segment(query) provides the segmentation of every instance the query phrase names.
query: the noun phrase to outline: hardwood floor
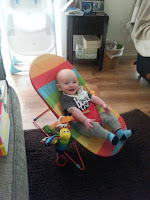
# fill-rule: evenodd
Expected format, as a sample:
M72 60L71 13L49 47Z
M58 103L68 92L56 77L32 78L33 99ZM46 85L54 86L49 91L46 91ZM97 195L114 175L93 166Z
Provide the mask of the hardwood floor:
M74 64L74 66L88 84L90 89L95 91L96 95L100 97L112 108L119 113L127 112L133 109L139 109L145 113L150 116L150 84L142 78L138 79L139 74L137 73L135 64L133 66L135 59L120 59L118 66L114 69L107 71L102 71L98 72L96 66L87 64ZM33 118L38 115L48 107L46 105L36 92L32 86L30 80L28 72L23 72L16 74L12 75L10 74L8 66L4 66L6 67L7 77L8 82L16 91L20 100L22 116L23 125L23 129L30 129L35 128L32 122ZM49 111L38 120L41 126L53 123L56 119L52 113ZM29 69L30 62L25 67ZM19 66L22 67L22 65Z

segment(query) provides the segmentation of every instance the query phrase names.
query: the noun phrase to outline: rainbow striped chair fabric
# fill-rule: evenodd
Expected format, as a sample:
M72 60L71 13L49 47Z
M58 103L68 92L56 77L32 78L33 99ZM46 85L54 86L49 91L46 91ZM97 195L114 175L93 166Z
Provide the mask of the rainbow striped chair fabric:
M63 115L59 99L61 94L60 93L56 87L56 75L60 70L65 69L65 68L74 70L77 75L79 83L80 86L84 86L82 87L89 92L90 92L89 88L84 80L77 71L68 61L61 57L56 55L50 54L46 54L39 56L31 63L30 72L29 71L31 82L34 88L40 96L57 118L58 118ZM112 156L119 152L120 150L123 146L125 142L121 141L120 140L116 146L115 146L111 144L108 140L96 138L88 138L84 136L75 129L71 123L71 136L86 148L93 153L97 155L107 157ZM123 119L119 114L112 110L112 114L113 113L120 123L122 127L122 129L126 129L127 128L125 123ZM101 107L97 106L97 108L100 112L104 112L104 111ZM104 127L109 130L110 130L108 126Z

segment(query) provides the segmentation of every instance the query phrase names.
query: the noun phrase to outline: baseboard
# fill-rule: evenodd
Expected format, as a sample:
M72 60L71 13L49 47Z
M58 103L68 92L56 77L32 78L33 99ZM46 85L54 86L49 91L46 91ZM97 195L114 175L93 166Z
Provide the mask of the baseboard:
M67 60L67 57L65 56L61 56L66 60Z
M122 59L137 59L137 54L124 54L119 58Z
M122 54L124 55L120 56L120 59L137 59L137 54ZM65 56L61 56L65 59L67 59L67 57Z

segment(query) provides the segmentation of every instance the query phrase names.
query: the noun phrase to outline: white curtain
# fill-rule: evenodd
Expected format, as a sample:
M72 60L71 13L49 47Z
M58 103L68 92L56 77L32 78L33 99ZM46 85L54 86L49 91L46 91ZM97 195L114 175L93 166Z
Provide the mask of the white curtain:
M54 11L55 25L56 41L57 56L58 55L64 57L66 60L67 56L67 34L66 17L65 12L62 12L63 5L64 6L67 2L67 0L53 0L54 2Z
M136 49L139 54L145 57L150 57L150 0L136 0L134 10L133 8L131 19L127 26L130 31L132 40L133 40L134 44Z

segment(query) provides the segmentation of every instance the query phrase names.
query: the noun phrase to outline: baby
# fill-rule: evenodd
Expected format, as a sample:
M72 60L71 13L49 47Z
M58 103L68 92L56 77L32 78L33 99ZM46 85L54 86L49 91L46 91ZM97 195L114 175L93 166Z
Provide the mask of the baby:
M83 89L83 87L78 85L78 81L76 73L73 70L69 69L63 69L57 73L56 79L57 83L56 86L62 93L60 100L62 108L63 111L65 115L73 115L74 119L74 123L79 132L88 137L94 137L108 139L113 145L117 144L119 140L125 140L132 136L132 134L133 134L131 130L124 130L122 129L120 124L113 114L111 113L110 109L106 103L103 100L96 96L89 93ZM115 135L111 132L103 128L104 124L108 124L113 132L115 132ZM96 105L97 105L101 107L105 110L105 112L99 113L96 107Z

